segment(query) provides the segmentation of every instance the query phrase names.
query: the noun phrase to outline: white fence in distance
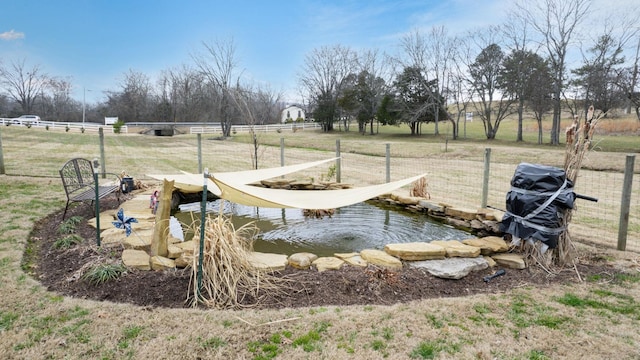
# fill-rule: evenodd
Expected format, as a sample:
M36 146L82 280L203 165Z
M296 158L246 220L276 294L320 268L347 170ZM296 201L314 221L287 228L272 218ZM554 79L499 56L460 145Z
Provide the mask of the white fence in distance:
M100 128L103 128L105 132L115 133L113 126L107 126L102 124L92 123L59 122L47 121L40 121L36 123L30 122L24 122L17 118L0 118L0 124L4 126L24 126L34 128L39 128L56 131L77 132L98 133ZM128 129L126 125L120 128L120 133L127 133Z

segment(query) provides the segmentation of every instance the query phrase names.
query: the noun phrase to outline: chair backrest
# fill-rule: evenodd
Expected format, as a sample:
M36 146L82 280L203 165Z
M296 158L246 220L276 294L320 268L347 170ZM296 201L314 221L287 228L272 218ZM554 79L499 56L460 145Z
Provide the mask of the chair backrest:
M89 186L93 186L94 181L93 168L91 161L83 158L75 158L66 162L60 170L60 175L67 195L71 194L78 190Z

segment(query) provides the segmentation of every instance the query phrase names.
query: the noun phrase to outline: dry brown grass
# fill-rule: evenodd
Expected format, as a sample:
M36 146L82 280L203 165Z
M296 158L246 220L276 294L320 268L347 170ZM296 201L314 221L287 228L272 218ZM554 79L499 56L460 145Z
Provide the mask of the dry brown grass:
M258 230L252 222L236 229L230 219L220 211L218 216L207 216L204 227L195 225L194 234L194 254L200 254L200 238L203 227L204 231L202 254L202 267L199 263L199 255L193 257L191 282L190 287L192 305L196 307L202 304L209 308L224 309L240 309L248 303L256 305L260 300L260 293L265 291L272 292L277 292L283 284L267 272L254 266L250 259L250 254L252 250L252 241Z
M615 119L606 118L602 119L599 119L597 127L595 131L596 134L619 134L638 133L640 130L640 122L636 119L631 118Z

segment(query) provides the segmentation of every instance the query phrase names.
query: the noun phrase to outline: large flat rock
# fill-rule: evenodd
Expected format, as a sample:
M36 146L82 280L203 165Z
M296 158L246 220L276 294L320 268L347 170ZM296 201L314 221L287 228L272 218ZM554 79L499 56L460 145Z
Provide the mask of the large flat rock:
M458 207L449 207L445 209L445 214L452 217L459 218L465 220L472 220L476 218L477 214L477 210L473 209L464 208Z
M386 252L381 250L371 249L367 249L360 252L360 256L369 263L375 265L393 269L401 269L403 266L401 260L391 255Z
M321 257L313 261L313 266L315 266L319 273L328 270L336 270L341 268L345 262L341 259L334 257Z
M253 252L249 254L248 260L251 264L260 270L271 272L284 270L287 264L287 255L269 253Z
M150 256L145 251L139 250L129 249L125 249L122 254L122 260L125 266L141 270L151 270L150 260Z
M431 244L438 245L444 248L446 252L447 257L457 257L474 258L479 256L481 252L481 248L479 247L463 244L465 243L455 240L443 241L437 240L439 241L432 241Z
M491 256L494 261L498 264L508 268L517 269L526 269L526 262L521 254L509 253L502 253L500 254L495 254Z
M475 258L448 258L440 260L432 260L412 262L408 263L408 266L426 269L431 274L437 277L448 279L460 279L466 276L471 272L485 269L489 267L488 262L482 257Z
M172 269L176 267L175 261L171 259L165 257L159 256L153 256L150 261L152 270L163 270Z
M289 256L287 261L289 265L295 268L300 269L309 269L314 261L319 257L313 253L303 252L301 253L295 253Z
M500 253L509 251L509 245L501 237L493 236L484 237L475 239L466 239L461 242L467 245L478 247L481 249L481 255L490 255L496 253Z
M387 244L384 248L385 252L391 255L404 260L416 261L434 259L440 259L444 258L446 254L446 250L444 247L428 242L412 242L410 243L401 243Z

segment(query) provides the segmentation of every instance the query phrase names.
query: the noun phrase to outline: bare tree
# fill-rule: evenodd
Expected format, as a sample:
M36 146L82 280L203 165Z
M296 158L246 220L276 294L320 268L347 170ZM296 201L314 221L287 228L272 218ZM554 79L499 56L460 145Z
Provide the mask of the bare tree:
M13 62L8 66L0 66L0 83L11 99L20 104L23 114L29 114L33 112L36 98L41 95L43 90L48 85L48 76L42 72L39 65L35 65L31 68L27 68L25 59L19 61Z
M580 23L585 19L590 7L590 0L565 0L561 1L553 0L520 0L517 4L520 10L519 15L525 18L532 27L542 38L542 46L547 50L550 66L552 70L554 79L553 87L553 98L554 102L553 117L551 132L551 145L559 145L561 113L561 100L566 78L566 57L572 38Z
M632 64L623 70L619 77L619 85L625 92L629 102L628 112L632 106L635 111L638 121L640 121L640 89L638 89L640 72L639 70L640 64L640 36L636 46Z
M450 90L450 96L454 104L456 111L456 116L455 121L458 134L460 130L460 121L464 115L464 120L462 128L464 138L466 138L466 114L470 109L470 105L473 99L473 89L469 80L468 70L468 65L472 62L471 49L469 44L470 38L457 38L458 46L454 57Z
M74 113L76 113L78 102L72 99L71 96L72 84L70 80L57 78L52 78L49 82L48 87L50 91L50 100L45 96L41 99L43 103L47 103L44 107L48 110L44 113L54 119L70 119L74 117Z
M152 121L152 112L155 104L153 96L153 88L147 75L141 72L130 70L123 75L119 85L121 90L107 92L106 111L111 114L117 114L120 120L125 122L144 121Z
M187 65L183 65L180 67L164 71L161 77L163 85L167 88L163 91L171 107L171 116L170 120L174 122L196 122L205 121L212 110L210 103L207 99L210 98L210 93L215 90L209 89L207 85L203 74Z
M233 101L230 93L235 84L239 83L241 74L238 69L238 60L236 57L236 47L233 39L225 41L219 40L212 43L202 42L206 53L191 56L197 67L205 78L212 86L212 100L214 100L217 108L216 115L219 116L224 138L230 136L232 121L233 123Z
M251 156L253 168L258 170L260 154L260 142L255 126L271 123L278 118L279 111L281 110L279 106L281 95L267 88L261 88L253 89L245 86L239 87L230 90L231 99L247 125L249 125L249 130L253 146Z
M448 100L451 96L451 91L450 87L453 80L454 58L456 51L455 49L457 38L449 36L447 29L443 26L432 28L429 34L428 50L430 55L428 59L430 65L429 70L432 74L432 78L437 80L438 87L438 91L441 96L436 98L445 100L445 103L439 105L441 108L448 109ZM435 135L439 134L439 130L438 125L440 120L446 120L439 117L440 111L435 111ZM457 131L456 124L451 118L453 126L453 138L457 139Z
M319 49L315 49L305 57L305 61L301 72L298 76L300 85L313 108L313 115L316 121L321 123L323 131L327 132L333 130L333 125L339 116L337 103L344 81L354 70L357 62L355 53L351 49L338 45L333 46L326 46Z

